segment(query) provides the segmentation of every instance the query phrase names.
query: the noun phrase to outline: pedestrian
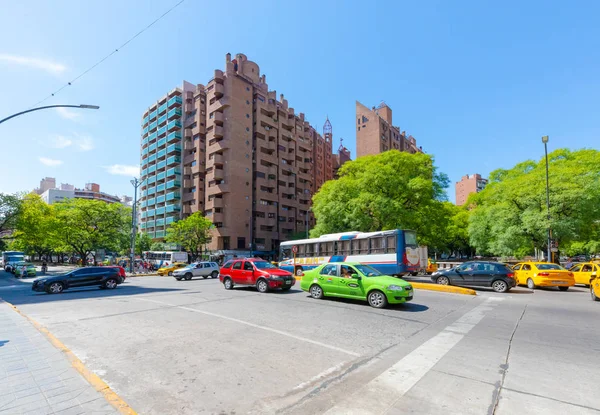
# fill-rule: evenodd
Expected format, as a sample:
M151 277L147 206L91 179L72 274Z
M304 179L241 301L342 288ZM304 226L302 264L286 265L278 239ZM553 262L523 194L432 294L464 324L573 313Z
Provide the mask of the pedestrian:
M572 259L569 257L566 262L565 267L566 269L570 269L573 265Z
M41 271L44 276L47 271L47 265L45 259L42 263Z

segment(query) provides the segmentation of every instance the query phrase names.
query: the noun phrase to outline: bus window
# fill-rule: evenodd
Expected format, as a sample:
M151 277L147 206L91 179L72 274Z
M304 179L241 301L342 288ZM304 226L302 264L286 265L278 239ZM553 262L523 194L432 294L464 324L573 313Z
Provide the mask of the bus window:
M291 247L281 247L280 252L280 261L281 261L293 258L292 257Z
M386 239L387 245L386 249L386 253L396 253L396 236L394 235L390 236L387 236Z
M380 253L384 253L383 244L383 238L381 237L373 237L368 239L370 239L371 246L370 253L373 254Z
M305 245L303 244L298 244L298 251L297 256L303 257L304 255L305 257Z
M359 239L358 242L358 253L361 254L368 254L369 252L369 240L366 238L362 239Z
M417 240L416 233L412 231L404 231L404 241L406 246L415 247L417 246Z
M346 256L351 255L351 240L343 240L345 241L340 241L338 244L338 254L340 255L344 255Z
M305 245L305 255L306 257L310 257L314 256L314 251L313 253L314 248L314 244L313 244L310 243Z
M333 242L325 242L320 244L321 252L322 255L325 256L332 256L333 254Z
M320 250L319 243L315 243L314 246L314 256L319 256L320 254Z

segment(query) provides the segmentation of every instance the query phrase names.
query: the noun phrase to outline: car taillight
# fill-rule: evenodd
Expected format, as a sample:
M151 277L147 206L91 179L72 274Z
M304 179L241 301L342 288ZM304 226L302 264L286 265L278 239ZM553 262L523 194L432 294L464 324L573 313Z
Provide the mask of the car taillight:
M549 276L549 273L545 272L540 272L542 273L538 273L538 276L542 276L545 277Z
M574 277L574 274L571 272L569 272L569 276L572 277Z
M507 278L514 278L514 273L508 273L507 276Z

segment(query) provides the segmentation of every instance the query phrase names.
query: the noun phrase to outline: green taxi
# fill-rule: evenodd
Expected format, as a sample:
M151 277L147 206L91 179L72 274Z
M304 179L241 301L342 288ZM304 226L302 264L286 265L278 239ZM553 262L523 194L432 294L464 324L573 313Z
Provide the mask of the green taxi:
M365 300L374 308L383 308L388 304L401 304L413 299L413 288L409 283L401 279L385 275L370 266L354 262L330 262L305 272L301 277L300 288L304 291L309 292L312 298L320 299L326 296Z
M23 263L18 265L17 265L15 269L15 277L20 278L31 277L35 277L36 275L36 268L34 264L28 263Z

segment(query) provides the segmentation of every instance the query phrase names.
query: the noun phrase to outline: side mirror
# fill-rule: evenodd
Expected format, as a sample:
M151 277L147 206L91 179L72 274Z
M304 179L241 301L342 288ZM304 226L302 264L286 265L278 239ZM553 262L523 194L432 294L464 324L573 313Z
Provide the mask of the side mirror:
M357 274L352 274L351 276L353 279L360 280L363 278Z

